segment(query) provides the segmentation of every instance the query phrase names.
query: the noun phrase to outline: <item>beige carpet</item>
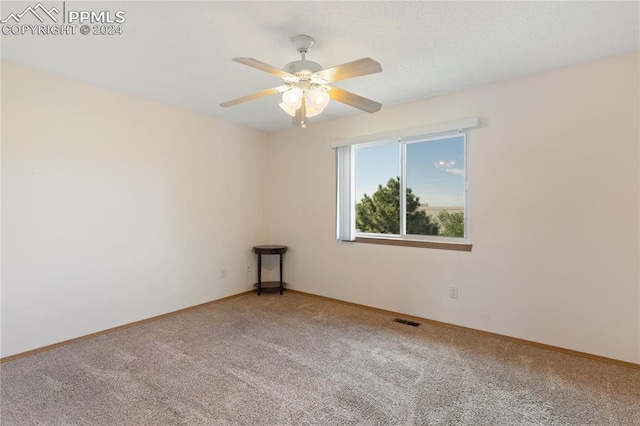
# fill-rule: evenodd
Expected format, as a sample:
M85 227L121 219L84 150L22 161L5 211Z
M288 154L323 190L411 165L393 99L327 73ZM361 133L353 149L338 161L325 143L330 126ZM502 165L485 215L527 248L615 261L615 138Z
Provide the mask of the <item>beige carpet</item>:
M289 292L282 296L276 294L248 295L3 364L1 368L1 425L297 425L308 424L331 425L640 425L640 371L581 358L462 331L425 324L417 328L392 322L391 316Z

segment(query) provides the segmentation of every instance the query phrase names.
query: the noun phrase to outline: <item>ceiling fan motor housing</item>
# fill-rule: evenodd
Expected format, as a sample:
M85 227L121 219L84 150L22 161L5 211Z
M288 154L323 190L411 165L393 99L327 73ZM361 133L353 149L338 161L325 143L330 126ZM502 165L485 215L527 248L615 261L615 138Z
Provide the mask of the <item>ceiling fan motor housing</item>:
M288 63L283 69L285 71L295 75L301 78L305 78L306 77L298 74L299 73L308 73L309 75L306 79L310 78L310 74L321 71L323 69L321 65L312 61L301 60Z
M302 56L301 60L288 63L283 69L285 71L295 75L299 78L306 80L310 79L312 73L321 71L323 69L321 65L315 62L306 60L305 55L311 48L314 44L314 40L312 37L305 35L299 35L292 38L291 41L294 46Z

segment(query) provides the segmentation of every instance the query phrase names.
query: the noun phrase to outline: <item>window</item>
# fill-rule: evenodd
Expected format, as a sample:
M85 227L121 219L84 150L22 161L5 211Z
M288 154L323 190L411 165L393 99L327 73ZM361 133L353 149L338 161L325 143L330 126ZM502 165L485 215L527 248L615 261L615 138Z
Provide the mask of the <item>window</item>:
M471 247L468 241L467 182L467 128L476 127L479 120L475 118L447 124L450 128L443 131L417 133L405 132L408 136L372 138L354 143L337 144L338 152L338 240L444 248L469 251ZM465 128L454 128L454 124L467 124ZM435 130L440 130L445 126L439 125Z

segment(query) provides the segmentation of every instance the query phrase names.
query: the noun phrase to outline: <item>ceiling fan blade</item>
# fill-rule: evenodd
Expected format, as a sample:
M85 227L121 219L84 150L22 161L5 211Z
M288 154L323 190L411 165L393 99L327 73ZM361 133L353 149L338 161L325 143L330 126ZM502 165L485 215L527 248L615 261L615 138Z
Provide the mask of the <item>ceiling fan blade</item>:
M337 101L351 106L369 113L374 113L380 110L382 106L382 104L347 91L340 89L336 87L331 87L329 94L332 99Z
M280 87L268 89L260 92L245 96L229 101L220 104L221 107L229 107L252 100L265 96L266 96L281 92Z
M314 74L330 83L336 81L382 72L381 64L370 58L364 58L355 61L340 65L320 71Z
M261 70L284 79L298 81L298 78L294 75L275 67L252 58L242 58L233 58L232 60L239 63Z

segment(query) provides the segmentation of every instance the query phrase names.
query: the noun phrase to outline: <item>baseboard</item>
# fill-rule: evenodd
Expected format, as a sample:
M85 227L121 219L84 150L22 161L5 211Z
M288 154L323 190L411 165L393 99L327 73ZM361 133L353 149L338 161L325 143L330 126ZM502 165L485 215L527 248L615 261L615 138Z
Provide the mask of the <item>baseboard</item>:
M202 308L207 306L243 296L253 292L253 290L249 290L241 293L203 303L167 313L115 327L56 343L6 357L0 358L0 364L7 362L64 346L110 333L131 327L160 319L193 310Z
M301 294L307 296L326 300L368 310L400 317L418 322L427 323L438 326L462 330L513 342L562 353L589 359L634 369L640 370L640 364L615 359L555 346L513 337L462 326L415 316L382 309L319 295L314 294L292 289L287 289L287 292L292 292Z

